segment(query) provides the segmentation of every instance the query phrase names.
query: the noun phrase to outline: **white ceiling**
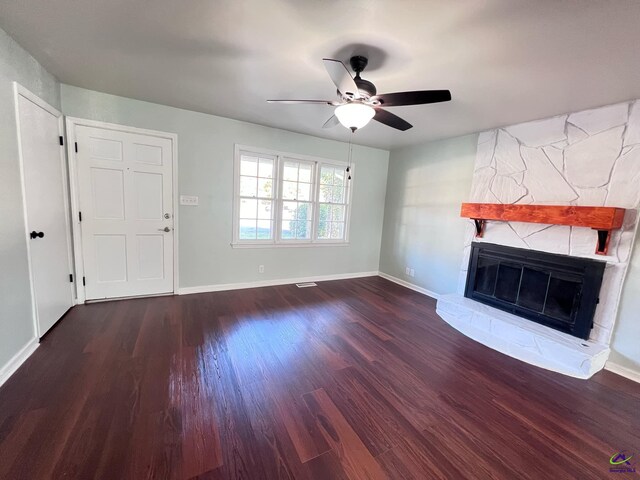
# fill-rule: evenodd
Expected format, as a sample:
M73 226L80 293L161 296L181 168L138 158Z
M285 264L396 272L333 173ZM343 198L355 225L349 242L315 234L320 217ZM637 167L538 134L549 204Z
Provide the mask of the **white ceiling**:
M370 56L370 68L362 76L375 83L380 93L416 89L450 89L454 100L450 103L389 109L415 125L409 132L399 132L374 122L356 133L355 142L389 149L640 97L640 1L569 0L339 0L1 0L0 25L64 83L120 95L345 141L350 133L342 127L324 131L321 126L332 113L330 106L297 106L267 105L266 98L334 98L335 90L321 64L323 56L347 61L353 53Z

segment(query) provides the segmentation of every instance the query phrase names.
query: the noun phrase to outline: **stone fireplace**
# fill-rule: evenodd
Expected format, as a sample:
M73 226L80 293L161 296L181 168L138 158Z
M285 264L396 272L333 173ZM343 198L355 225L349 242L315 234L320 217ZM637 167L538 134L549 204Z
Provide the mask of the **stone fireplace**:
M609 206L627 209L622 228L613 232L606 257L594 254L599 232L590 228L532 223L487 221L482 239L475 238L474 222L469 219L457 294L443 295L438 301L438 314L454 327L477 341L514 357L545 368L581 378L588 378L603 367L609 355L609 344L616 318L619 300L637 227L637 211L640 201L640 100L550 118L480 133L469 202L482 203L540 205ZM599 287L588 330L583 328L577 335L566 328L553 328L530 318L535 316L518 305L507 306L515 291L491 292L493 303L479 293L469 295L467 281L474 251L484 244L561 256L602 269ZM562 277L562 272L550 273L545 277L528 272L525 282ZM525 278L522 267L510 272L521 281ZM536 296L525 283L524 296ZM575 278L565 272L565 278Z

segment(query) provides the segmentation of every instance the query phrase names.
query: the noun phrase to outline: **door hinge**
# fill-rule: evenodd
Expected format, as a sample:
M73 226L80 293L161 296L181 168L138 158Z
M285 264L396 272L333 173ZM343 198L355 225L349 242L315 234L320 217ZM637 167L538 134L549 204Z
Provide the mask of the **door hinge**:
M82 222L82 216L81 211L77 212L79 213L79 222Z
M76 154L78 151L78 143L76 142L74 142L74 146Z
M73 282L73 274L69 274L69 279L72 284Z
M64 141L63 136L59 136L59 142L60 146L63 146L64 145Z
M82 279L83 285L84 286L86 286L86 279L83 275L83 281Z

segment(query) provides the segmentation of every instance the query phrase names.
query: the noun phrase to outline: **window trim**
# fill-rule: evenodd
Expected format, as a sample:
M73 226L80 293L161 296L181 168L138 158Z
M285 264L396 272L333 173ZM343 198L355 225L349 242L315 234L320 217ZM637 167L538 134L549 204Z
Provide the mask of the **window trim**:
M317 225L319 221L319 201L320 189L318 185L320 180L319 173L322 165L344 167L349 166L348 162L319 157L235 144L234 148L233 187L232 229L233 227L231 246L235 248L266 248L336 246L348 246L349 244L352 198L352 179L346 186L346 202L344 239L317 239ZM242 152L263 156L274 157L274 174L272 219L271 220L274 227L273 238L268 240L260 239L243 240L239 238L240 182L240 158ZM282 178L283 159L313 163L313 179L311 197L311 202L313 210L311 240L296 240L281 239L281 208L283 200L280 193ZM355 165L352 160L350 173L352 177Z

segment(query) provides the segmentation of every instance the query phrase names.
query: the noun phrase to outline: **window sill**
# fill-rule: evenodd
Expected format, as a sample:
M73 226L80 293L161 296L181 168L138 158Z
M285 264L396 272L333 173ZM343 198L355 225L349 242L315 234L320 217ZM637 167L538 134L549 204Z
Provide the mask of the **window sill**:
M345 247L351 244L348 242L314 242L310 243L263 243L265 244L257 243L232 243L230 244L232 248L246 249L259 248L298 248L321 247Z

